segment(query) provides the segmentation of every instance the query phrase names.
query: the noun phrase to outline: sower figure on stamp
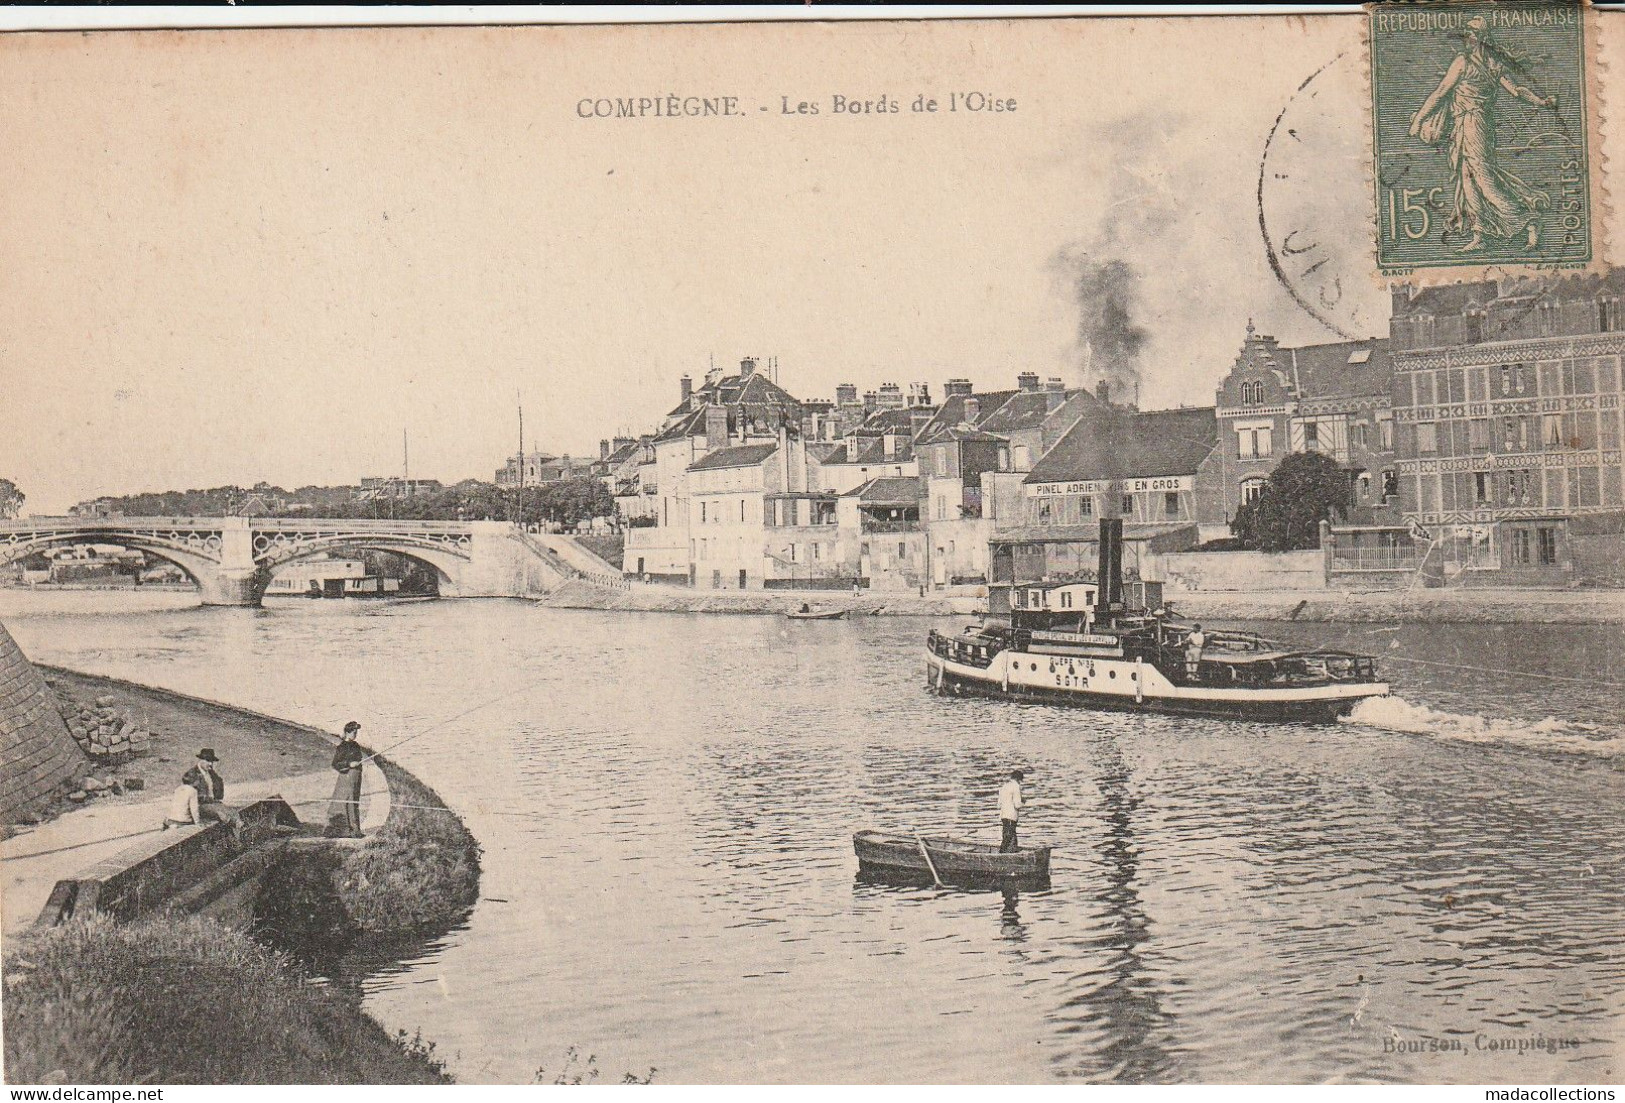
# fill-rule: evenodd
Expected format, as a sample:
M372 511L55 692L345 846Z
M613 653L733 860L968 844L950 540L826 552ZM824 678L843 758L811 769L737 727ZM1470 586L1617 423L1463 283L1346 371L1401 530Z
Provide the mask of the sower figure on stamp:
M1450 163L1455 186L1452 212L1446 222L1449 230L1470 235L1458 252L1473 252L1483 247L1484 234L1503 239L1527 233L1527 247L1534 250L1539 240L1536 210L1550 206L1548 193L1533 188L1503 166L1497 147L1495 101L1499 89L1542 109L1556 106L1556 97L1543 97L1511 79L1507 57L1489 38L1486 19L1478 15L1469 20L1463 33L1463 47L1440 82L1411 119L1409 134L1431 145L1439 142L1448 130Z
M330 803L327 830L328 837L361 837L360 801L363 764L366 756L357 742L360 724L352 720L345 725L341 742L336 749L331 765L338 775Z
M1000 849L1000 853L1012 853L1018 850L1017 833L1020 813L1024 803L1022 795L1021 783L1024 779L1024 772L1020 769L1014 769L1009 776L1009 779L1001 789L999 795L999 809L1001 821L1002 835Z

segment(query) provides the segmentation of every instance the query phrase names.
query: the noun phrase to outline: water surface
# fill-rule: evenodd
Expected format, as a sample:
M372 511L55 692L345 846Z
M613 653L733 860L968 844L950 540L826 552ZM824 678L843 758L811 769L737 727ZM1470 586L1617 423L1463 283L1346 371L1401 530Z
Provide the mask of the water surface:
M0 616L36 658L207 696L334 729L354 716L373 747L388 747L462 813L486 850L482 899L464 927L408 949L405 961L358 955L351 983L388 1028L423 1029L466 1082L551 1080L571 1045L595 1056L607 1080L657 1067L660 1081L1606 1081L1618 1078L1625 999L1625 741L1619 627L1258 625L1276 636L1350 646L1383 656L1400 698L1364 708L1354 722L1319 727L1145 717L935 697L924 690L921 619L793 623L777 618L553 611L518 602L280 602L262 611L190 608L168 596L20 608L0 593ZM939 830L996 840L996 789L1014 765L1028 770L1026 838L1057 842L1051 889L1009 896L858 883L849 837L862 826ZM1543 1038L1577 1045L1517 1052L1483 1046ZM1427 1052L1430 1038L1466 1051Z

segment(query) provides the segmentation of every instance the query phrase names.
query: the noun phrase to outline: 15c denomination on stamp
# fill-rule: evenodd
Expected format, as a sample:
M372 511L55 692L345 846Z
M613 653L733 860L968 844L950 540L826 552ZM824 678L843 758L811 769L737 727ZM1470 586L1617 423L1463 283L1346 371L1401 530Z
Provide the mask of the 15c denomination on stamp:
M1592 139L1595 122L1587 62L1588 10L1578 3L1549 1L1533 3L1374 4L1370 9L1369 34L1377 270L1384 276L1425 277L1430 268L1451 281L1469 276L1463 269L1544 270L1584 268L1602 260L1599 164Z

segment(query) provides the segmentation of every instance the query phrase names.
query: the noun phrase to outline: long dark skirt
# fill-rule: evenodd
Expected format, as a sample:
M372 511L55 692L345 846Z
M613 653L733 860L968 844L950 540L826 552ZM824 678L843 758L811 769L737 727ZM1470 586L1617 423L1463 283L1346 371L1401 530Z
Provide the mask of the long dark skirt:
M362 770L359 766L346 772L338 774L329 807L326 834L331 837L357 837L361 836L360 801Z

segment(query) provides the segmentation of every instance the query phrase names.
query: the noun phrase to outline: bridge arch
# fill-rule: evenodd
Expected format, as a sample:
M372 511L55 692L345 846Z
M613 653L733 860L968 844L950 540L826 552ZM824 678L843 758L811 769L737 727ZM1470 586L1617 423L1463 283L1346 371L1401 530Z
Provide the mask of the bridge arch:
M383 536L351 534L302 542L296 547L289 546L256 557L256 562L265 572L265 582L256 596L263 596L264 590L277 570L289 565L339 551L366 551L389 552L417 562L434 571L438 589L444 596L454 594L460 585L469 558L428 542Z
M220 570L219 540L178 543L131 533L112 531L66 531L47 534L16 542L0 542L0 565L64 547L97 545L124 547L175 564L206 596Z

